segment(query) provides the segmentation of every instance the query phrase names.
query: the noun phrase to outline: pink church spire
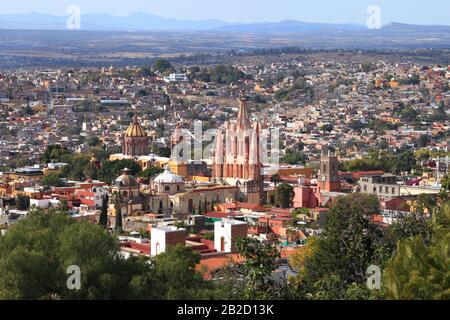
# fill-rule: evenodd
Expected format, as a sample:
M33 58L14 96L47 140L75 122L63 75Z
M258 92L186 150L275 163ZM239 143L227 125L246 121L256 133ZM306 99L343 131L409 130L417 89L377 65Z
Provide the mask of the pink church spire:
M247 128L250 124L248 113L247 97L245 95L244 91L241 91L241 94L239 99L240 101L240 106L238 115L237 119L237 123L238 127L243 128Z

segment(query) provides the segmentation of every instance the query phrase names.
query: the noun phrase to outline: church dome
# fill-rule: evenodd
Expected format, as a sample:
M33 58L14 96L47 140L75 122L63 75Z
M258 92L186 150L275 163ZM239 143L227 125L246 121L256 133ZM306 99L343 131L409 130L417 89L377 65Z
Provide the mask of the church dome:
M181 183L183 182L183 178L171 172L171 171L168 165L167 165L164 172L156 177L154 180L154 182L159 183Z
M130 125L126 131L125 136L128 137L147 137L147 133L146 132L139 123L137 117L135 117L132 125Z
M134 187L138 186L138 183L135 177L129 175L129 169L124 169L122 175L118 177L115 181L115 185L118 187Z

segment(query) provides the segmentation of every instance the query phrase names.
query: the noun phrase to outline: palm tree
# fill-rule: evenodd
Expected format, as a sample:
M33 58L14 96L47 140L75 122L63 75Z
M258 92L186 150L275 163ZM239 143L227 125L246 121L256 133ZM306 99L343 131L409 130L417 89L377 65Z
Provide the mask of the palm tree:
M115 232L119 233L123 231L122 214L121 209L124 203L124 200L122 196L119 192L114 192L112 195L112 203L114 204L115 214L115 229L114 227Z

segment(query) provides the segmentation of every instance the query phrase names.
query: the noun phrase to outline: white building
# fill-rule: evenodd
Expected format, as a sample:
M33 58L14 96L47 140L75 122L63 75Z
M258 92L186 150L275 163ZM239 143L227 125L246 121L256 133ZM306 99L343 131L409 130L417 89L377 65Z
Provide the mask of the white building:
M179 244L185 244L187 233L186 229L178 228L171 226L158 226L151 229L151 256L155 256L159 254L163 253L170 247L175 246Z
M164 81L168 83L173 82L184 82L188 81L188 78L186 74L176 74L174 73L164 77Z
M241 221L230 219L224 219L221 221L215 222L214 227L214 245L215 249L219 252L225 252L229 253L234 251L234 246L237 239L247 237L247 223Z
M52 207L57 207L60 205L60 201L57 199L30 199L30 205L31 207L34 206L38 207L42 209L48 209Z

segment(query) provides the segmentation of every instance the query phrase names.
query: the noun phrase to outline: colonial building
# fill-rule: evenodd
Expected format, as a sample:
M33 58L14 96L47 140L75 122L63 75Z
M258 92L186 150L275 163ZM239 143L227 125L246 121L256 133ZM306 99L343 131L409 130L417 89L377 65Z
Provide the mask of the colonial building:
M240 96L240 106L238 116L236 123L231 123L227 122L225 125L225 136L219 129L216 140L215 152L213 162L213 177L216 182L231 185L237 186L240 191L237 200L250 203L262 203L263 181L261 174L262 165L260 159L259 149L260 137L260 127L258 123L250 123L248 112L247 98L243 95Z
M152 187L157 193L162 194L174 194L182 192L185 192L185 183L182 177L171 172L169 166L167 165L164 172L156 177L152 182Z
M192 187L187 190L185 180L181 176L174 174L167 165L165 171L159 175L152 181L149 189L143 190L143 192L147 197L148 208L150 212L181 217L185 217L189 214L202 213L213 210L214 204L229 202L235 200L238 193L238 188L233 186L222 186L198 188Z
M146 200L144 196L140 193L140 188L136 178L129 174L129 169L124 169L121 175L114 182L111 189L112 193L119 193L122 197L123 201L121 210L123 216L133 215L134 214L143 212L146 208ZM113 211L114 205L111 201L110 206Z
M135 116L133 122L126 131L123 138L122 147L122 153L128 156L137 157L147 155L149 150L149 138L146 132L139 123L137 116Z
M397 184L397 176L390 174L385 174L381 175L366 175L361 177L358 183L359 190L361 193L368 194L376 195L381 198L386 199L397 197L401 196L401 186Z
M320 169L318 177L318 186L322 192L341 192L341 178L339 174L339 162L335 152L326 147L322 151L320 162Z

